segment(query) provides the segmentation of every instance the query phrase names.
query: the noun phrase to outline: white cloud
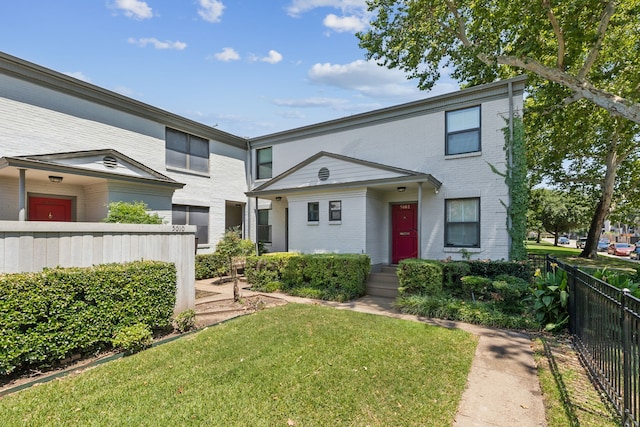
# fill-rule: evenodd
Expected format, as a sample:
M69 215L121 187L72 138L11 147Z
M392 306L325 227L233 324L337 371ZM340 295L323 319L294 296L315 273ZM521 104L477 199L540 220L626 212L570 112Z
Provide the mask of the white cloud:
M308 74L310 80L314 83L337 87L344 89L357 91L368 97L400 97L417 96L419 92L414 82L408 81L402 71L388 69L378 65L373 61L358 60L351 63L343 65L326 63L313 65Z
M64 72L64 74L69 76L83 81L89 83L91 83L91 80L81 72L77 71L75 72Z
M177 41L161 41L155 38L143 38L137 39L133 38L129 38L128 41L131 44L135 44L141 47L145 47L148 45L152 45L156 49L163 50L167 49L172 50L182 50L186 48L187 44L183 42Z
M363 12L367 10L366 0L292 0L290 5L286 9L290 16L296 17L306 12L317 8L328 7L341 10L343 13L349 11L361 11Z
M356 32L364 30L368 26L368 21L363 17L353 16L347 16L339 17L333 14L328 14L323 21L323 24L330 29L339 32Z
M259 57L255 55L251 55L250 54L249 61L254 62L258 61L272 63L270 64L275 64L281 61L282 61L283 57L280 53L274 50L270 50L268 53L268 56L264 57Z
M125 16L139 20L151 18L153 15L152 9L148 6L146 2L138 0L116 0L109 6L111 7L120 10L124 12Z
M220 61L227 62L231 61L238 60L240 59L240 55L232 48L228 47L224 47L222 51L214 54L213 58Z
M221 1L213 0L199 0L200 9L198 9L198 13L202 19L208 22L217 23L215 22L220 22L223 11L225 7Z

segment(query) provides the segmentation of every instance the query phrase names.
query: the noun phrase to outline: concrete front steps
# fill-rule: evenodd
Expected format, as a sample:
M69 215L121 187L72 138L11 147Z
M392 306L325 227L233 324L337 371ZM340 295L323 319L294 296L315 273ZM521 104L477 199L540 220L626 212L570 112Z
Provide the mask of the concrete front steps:
M382 266L382 271L378 272L370 273L367 284L366 294L370 296L393 298L397 297L399 284L396 272L396 266Z

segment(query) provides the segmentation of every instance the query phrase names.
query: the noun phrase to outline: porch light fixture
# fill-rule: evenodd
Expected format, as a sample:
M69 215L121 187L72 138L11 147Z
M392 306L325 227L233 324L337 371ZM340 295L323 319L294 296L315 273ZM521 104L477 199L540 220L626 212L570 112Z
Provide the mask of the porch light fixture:
M282 199L282 197L278 196L274 199L277 201L281 201Z
M49 180L54 183L58 183L62 182L63 178L64 177L58 176L48 176Z
M406 189L406 187L404 186L399 186L401 187L397 187L397 191L400 192L404 192Z

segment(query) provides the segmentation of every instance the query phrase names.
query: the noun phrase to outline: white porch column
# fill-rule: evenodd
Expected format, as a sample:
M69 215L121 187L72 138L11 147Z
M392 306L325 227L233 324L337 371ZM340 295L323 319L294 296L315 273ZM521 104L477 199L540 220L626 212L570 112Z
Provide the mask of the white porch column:
M418 204L417 208L418 212L417 213L418 217L417 226L417 258L420 259L423 257L421 256L422 250L422 219L423 221L422 215L423 191L422 182L418 182Z
M26 173L25 169L19 169L19 194L18 201L19 205L18 220L21 221L26 221Z

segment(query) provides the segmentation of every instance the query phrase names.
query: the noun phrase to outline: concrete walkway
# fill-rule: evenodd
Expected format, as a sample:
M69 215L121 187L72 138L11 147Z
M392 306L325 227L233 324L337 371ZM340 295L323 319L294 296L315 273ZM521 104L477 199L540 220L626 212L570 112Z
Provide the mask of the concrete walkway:
M265 294L292 302L320 304L332 307L420 322L448 328L459 328L480 337L466 385L453 426L458 427L531 427L546 426L545 415L535 362L532 355L531 342L528 336L516 332L482 327L459 322L445 321L403 314L392 307L393 299L366 296L357 300L344 303L328 302L290 296L278 293ZM197 303L223 299L233 298L233 284L211 285L211 280L196 281L196 289L219 294L196 300ZM249 296L258 294L245 288L246 284L241 283L241 296Z

